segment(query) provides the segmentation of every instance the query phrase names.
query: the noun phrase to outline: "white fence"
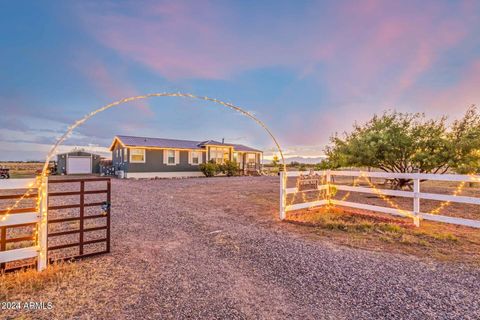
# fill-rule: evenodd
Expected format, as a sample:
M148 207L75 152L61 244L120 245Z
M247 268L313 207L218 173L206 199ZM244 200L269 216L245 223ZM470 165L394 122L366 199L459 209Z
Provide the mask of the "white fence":
M31 258L37 258L37 269L40 271L45 269L47 264L47 193L48 188L47 183L47 177L39 179L8 179L0 180L0 190L25 189L30 189L34 193L38 193L37 208L33 211L29 212L13 207L6 210L7 212L0 215L0 227L6 227L11 228L16 226L32 224L36 225L37 238L36 245L24 248L0 251L0 263L4 263ZM0 199L14 199L12 195L6 196L0 194ZM21 194L17 201L21 201Z
M428 180L439 181L470 182L480 182L480 176L444 174L398 173L366 172L354 171L339 171L327 170L313 172L325 178L325 184L318 186L318 190L326 190L326 199L289 205L286 204L286 198L288 194L300 192L297 187L287 188L287 181L288 177L297 177L310 174L309 172L281 172L280 181L280 220L286 219L286 212L296 210L325 205L336 205L409 217L412 217L415 225L418 227L421 219L479 228L480 228L480 220L465 219L429 213L422 213L420 207L420 200L422 199L448 202L472 204L480 205L480 198L464 196L429 193L421 192L420 187L420 181L424 181ZM356 192L374 194L382 196L395 196L412 198L413 210L404 210L390 206L386 207L332 199L328 196L333 185L335 189L350 192ZM336 176L359 177L371 178L394 179L406 179L413 180L413 191L407 191L384 189L378 189L374 187L367 187L338 185L334 184L332 177Z

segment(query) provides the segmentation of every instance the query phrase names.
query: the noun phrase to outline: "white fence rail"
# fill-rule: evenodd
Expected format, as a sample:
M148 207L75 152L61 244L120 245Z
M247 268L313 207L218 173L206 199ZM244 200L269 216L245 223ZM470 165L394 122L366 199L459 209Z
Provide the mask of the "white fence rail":
M476 220L460 218L421 212L420 205L420 199L480 205L480 198L464 196L437 194L420 192L421 181L431 180L437 181L472 182L480 182L480 176L466 175L442 174L400 173L367 172L353 171L339 171L327 170L325 171L315 171L314 173L325 178L325 184L318 186L318 190L326 190L326 199L289 205L286 204L286 198L288 194L300 192L297 187L287 188L287 181L288 177L297 177L310 174L312 172L302 172L296 171L286 172L281 172L280 181L280 219L283 220L287 216L285 212L330 204L403 216L412 217L414 224L418 226L422 219L473 227L480 228L480 220ZM412 198L412 204L413 210L405 210L397 208L364 204L348 201L336 200L329 198L329 192L332 186L341 191L375 194L385 196L394 196ZM413 191L390 190L356 186L336 185L332 182L332 177L336 176L394 179L408 179L413 181Z
M33 192L38 192L38 209L33 212L27 212L13 213L15 208L10 212L0 215L0 227L14 227L19 225L36 223L38 243L34 246L24 248L0 251L0 263L5 263L30 258L37 258L37 269L40 271L46 268L47 262L47 186L47 178L45 177L42 181L43 188L36 187L37 179L6 179L0 180L0 190L27 189L35 188Z

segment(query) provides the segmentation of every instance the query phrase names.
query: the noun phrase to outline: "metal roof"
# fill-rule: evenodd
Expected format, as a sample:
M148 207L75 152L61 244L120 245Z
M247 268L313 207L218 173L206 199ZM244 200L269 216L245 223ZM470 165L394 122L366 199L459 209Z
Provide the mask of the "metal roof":
M115 136L125 145L131 147L149 147L166 148L189 149L204 149L205 145L229 146L233 147L235 151L242 151L263 152L260 150L256 149L246 146L240 144L236 144L222 143L214 140L198 141L185 140L171 139L160 138L142 137L119 135Z

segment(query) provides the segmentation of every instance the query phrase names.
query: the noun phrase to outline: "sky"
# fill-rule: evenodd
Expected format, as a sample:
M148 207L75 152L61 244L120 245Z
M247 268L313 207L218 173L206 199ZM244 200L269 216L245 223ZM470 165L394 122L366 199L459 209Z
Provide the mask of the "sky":
M480 104L480 1L380 1L374 0L352 1L201 1L54 1L0 0L0 160L43 160L49 148L70 124L84 115L106 104L126 97L157 92L182 92L215 98L240 106L265 122L284 148L286 156L319 157L332 134L350 130L355 122L361 123L386 110L406 112L424 112L432 118L447 114L453 119L460 117L470 104ZM244 144L264 150L267 158L274 153L274 144L265 131L251 120L218 105L181 98L158 97L142 101L125 104L101 113L76 130L60 150L65 151L76 147L97 150L108 147L116 134L198 140L212 139Z

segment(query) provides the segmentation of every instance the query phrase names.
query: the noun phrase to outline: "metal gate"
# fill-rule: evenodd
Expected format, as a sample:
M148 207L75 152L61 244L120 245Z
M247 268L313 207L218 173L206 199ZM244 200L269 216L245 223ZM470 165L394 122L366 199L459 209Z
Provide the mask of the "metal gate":
M48 208L49 212L47 241L48 241L47 253L50 262L59 259L75 259L110 252L110 222L111 182L109 178L87 178L85 179L75 179L57 180L52 179L49 181L50 189L48 196ZM74 191L51 191L58 185L71 185L76 183L79 189ZM77 214L64 217L54 213L71 210L70 209L78 210ZM101 199L96 199L90 202L85 198L90 195L106 195ZM95 237L92 239L89 235L99 231L103 231L104 235L100 237ZM100 188L96 187L91 190L87 187L95 182L98 186L99 182L104 185ZM59 204L52 204L56 198L67 199ZM94 209L94 214L87 213L87 209ZM78 250L62 250L74 248ZM91 247L87 251L86 247ZM77 228L71 228L72 225ZM96 246L91 246L95 244L99 244Z
M75 259L110 252L110 222L111 182L109 178L86 178L64 179L41 177L35 179L16 179L0 180L0 271L10 271L36 264L39 271L44 270L48 263L61 259ZM90 197L97 197L93 201ZM12 206L11 200L15 202Z

